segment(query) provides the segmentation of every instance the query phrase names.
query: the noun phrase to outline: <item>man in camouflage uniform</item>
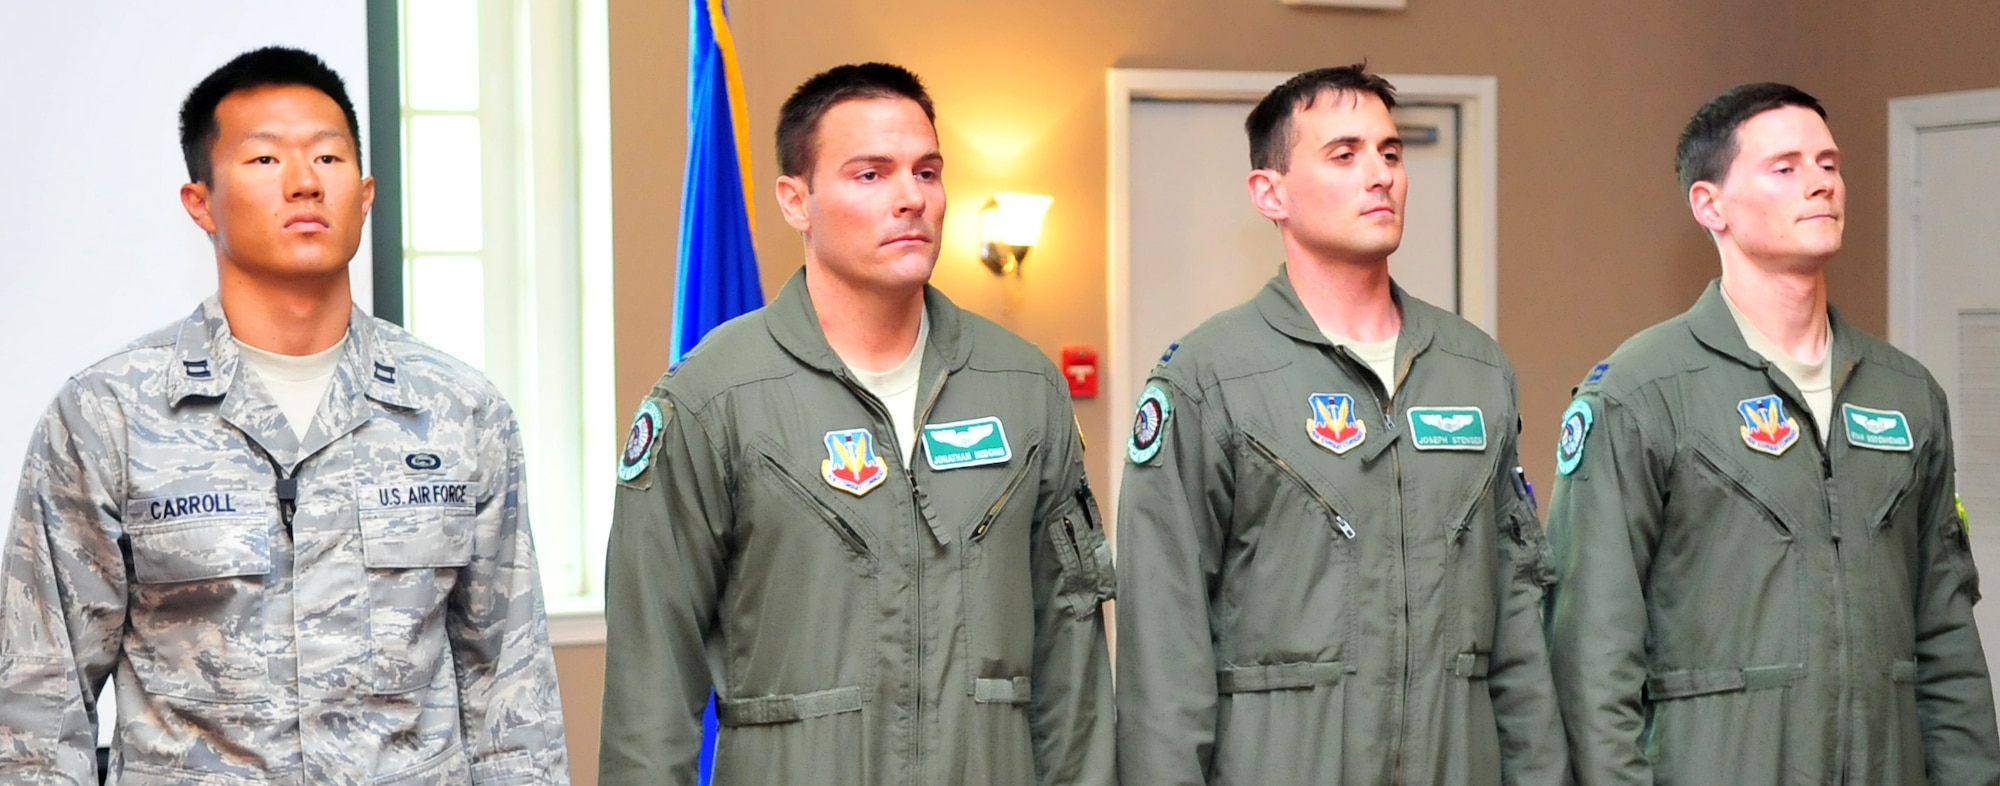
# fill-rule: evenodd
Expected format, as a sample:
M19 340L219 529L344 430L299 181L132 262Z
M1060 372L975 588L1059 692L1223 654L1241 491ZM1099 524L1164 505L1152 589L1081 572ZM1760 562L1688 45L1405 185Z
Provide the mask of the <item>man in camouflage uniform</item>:
M1973 616L1979 583L1955 494L1951 427L1944 393L1919 362L1845 321L1828 306L1824 269L1842 244L1845 195L1838 150L1817 100L1791 86L1766 83L1733 88L1702 107L1682 132L1676 165L1692 214L1718 246L1721 273L1689 311L1634 335L1585 377L1563 419L1549 525L1560 576L1549 612L1552 666L1579 784L1831 784L1989 786L2000 783L2000 744L1987 668Z
M805 242L806 262L770 305L715 329L641 404L622 462L607 574L608 653L601 774L604 786L693 786L703 707L714 690L721 726L714 775L718 785L824 784L830 786L1111 784L1114 764L1111 683L1100 603L1112 593L1110 558L1088 486L1064 380L1036 347L952 303L927 282L937 257L945 196L930 100L915 76L893 65L841 66L810 79L786 102L779 123L779 205Z
M1389 83L1358 65L1301 73L1263 98L1246 121L1254 170L1247 177L1253 207L1279 227L1287 258L1272 281L1249 302L1215 316L1189 334L1157 365L1137 407L1119 509L1118 705L1120 777L1125 786L1392 784L1541 786L1560 782L1564 758L1537 611L1547 580L1541 526L1516 464L1518 405L1513 370L1497 344L1478 328L1399 289L1389 276L1389 256L1400 245L1407 183Z
M346 267L358 246L374 183L361 175L356 118L338 76L308 52L271 48L244 54L203 80L182 107L182 142L192 182L182 187L183 205L216 246L220 291L186 317L71 377L31 440L0 577L0 783L95 784L95 702L106 679L114 681L118 717L109 774L112 782L178 784L563 783L568 773L556 683L524 508L518 428L507 403L478 372L353 307Z

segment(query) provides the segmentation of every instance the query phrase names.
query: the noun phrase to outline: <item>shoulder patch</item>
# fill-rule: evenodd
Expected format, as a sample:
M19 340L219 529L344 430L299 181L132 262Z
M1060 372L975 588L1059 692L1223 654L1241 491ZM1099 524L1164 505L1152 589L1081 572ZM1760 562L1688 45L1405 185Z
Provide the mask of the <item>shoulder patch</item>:
M1159 363L1164 364L1171 360L1171 359L1181 344L1178 340L1170 344L1159 358Z
M1593 384L1600 381L1612 365L1608 362L1602 362L1594 366L1585 379L1583 384Z
M1135 415L1128 446L1128 459L1135 464L1144 464L1155 458L1163 447L1167 421L1171 414L1171 403L1165 390L1157 384L1148 384L1140 398Z
M1580 463L1586 438L1594 417L1591 405L1585 400L1576 398L1562 414L1561 429L1557 449L1558 470L1561 475L1571 475Z
M1957 514L1960 520L1963 531L1969 536L1969 516L1962 500L1961 496L1954 494L1954 501Z
M672 406L660 399L649 397L642 402L635 417L619 460L618 477L621 482L631 482L640 477L651 465L657 449L660 434L669 419Z

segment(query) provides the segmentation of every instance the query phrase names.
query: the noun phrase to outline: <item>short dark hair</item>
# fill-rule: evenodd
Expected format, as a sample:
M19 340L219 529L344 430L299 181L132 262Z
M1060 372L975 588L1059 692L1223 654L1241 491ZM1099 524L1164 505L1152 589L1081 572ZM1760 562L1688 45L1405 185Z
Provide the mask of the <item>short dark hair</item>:
M809 178L817 151L816 131L821 119L833 107L848 100L906 98L918 104L930 122L935 123L935 112L931 98L917 75L901 66L877 62L841 65L815 75L799 86L782 106L776 133L776 145L781 175Z
M1351 65L1317 69L1298 74L1272 90L1252 109L1244 124L1249 140L1252 169L1271 169L1281 172L1288 170L1290 149L1296 140L1292 119L1296 112L1311 108L1321 95L1328 93L1371 94L1380 99L1387 109L1396 107L1395 89L1385 78L1367 71L1365 61Z
M1828 115L1817 99L1793 86L1779 83L1765 82L1740 85L1720 94L1703 105L1688 122L1680 136L1676 152L1676 168L1683 196L1697 182L1722 183L1739 150L1734 132L1750 119L1767 111L1787 106L1795 106L1811 109L1824 120Z
M361 140L356 111L345 90L343 80L318 56L299 49L271 46L241 54L205 77L187 96L180 111L180 142L190 181L206 183L212 176L212 148L221 133L215 110L231 94L262 87L299 85L316 89L331 98L342 111L355 146L357 168L361 163Z

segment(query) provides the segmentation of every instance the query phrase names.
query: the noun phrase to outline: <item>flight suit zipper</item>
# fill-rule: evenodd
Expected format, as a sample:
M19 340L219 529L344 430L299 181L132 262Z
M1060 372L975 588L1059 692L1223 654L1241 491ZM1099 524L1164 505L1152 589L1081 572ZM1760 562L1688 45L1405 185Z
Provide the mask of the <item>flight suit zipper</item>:
M1035 458L1040 446L1037 444L1030 447L1014 476L1010 479L999 496L989 507L983 518L968 538L968 545L981 541L1009 500L1035 466Z
M848 522L829 506L810 493L803 484L787 473L777 459L764 453L763 459L783 485L793 492L801 502L820 515L836 534L857 556L868 557L872 556L863 538Z
M921 688L924 672L926 651L924 645L924 584L925 560L921 557L925 548L924 533L932 528L933 511L925 494L917 482L913 464L918 446L912 446L909 460L903 460L903 473L909 486L916 527L913 528L912 577L915 599L912 617L915 664L912 682L912 763L909 782L921 781L924 763L923 734L923 707L925 699ZM891 447L897 459L902 459L903 453L893 418L881 400L863 386L843 366L834 375L855 394L887 430ZM940 373L915 416L914 431L920 434L942 391L949 373Z
M1402 689L1397 700L1399 708L1391 770L1397 783L1402 783L1407 730L1410 725L1408 716L1409 697L1412 690L1414 629L1409 600L1412 594L1410 585L1408 528L1402 525L1403 474L1401 470L1400 453L1392 445L1389 450L1396 484L1395 492L1398 552L1397 563L1403 586L1401 609L1403 629ZM1345 348L1336 346L1334 355L1347 363L1349 375L1362 380L1377 402L1385 430L1393 434L1398 425L1393 396L1371 368ZM1397 388L1402 390L1414 363L1414 354L1396 364L1393 374L1397 381Z
M1326 511L1332 524L1342 536L1350 540L1356 537L1356 531L1329 500L1309 483L1301 474L1271 448L1255 437L1246 435L1246 441L1257 453L1271 463L1282 474L1294 482Z

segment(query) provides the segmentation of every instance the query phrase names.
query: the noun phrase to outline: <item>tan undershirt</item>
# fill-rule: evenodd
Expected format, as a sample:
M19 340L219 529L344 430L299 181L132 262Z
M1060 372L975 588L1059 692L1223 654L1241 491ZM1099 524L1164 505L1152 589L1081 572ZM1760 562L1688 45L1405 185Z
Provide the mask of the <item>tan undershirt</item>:
M1396 387L1394 370L1395 352L1398 335L1393 335L1386 340L1374 342L1363 342L1336 335L1322 329L1322 334L1337 346L1347 348L1367 366L1381 382L1386 396L1393 397Z
M881 400L890 414L905 467L909 465L916 439L916 408L917 388L920 380L921 360L930 329L927 310L920 320L919 333L910 354L895 367L883 372L870 372L857 369L849 362L849 368L858 383Z
M1749 322L1724 290L1723 296L1731 314L1750 349L1773 364L1798 387L1816 424L1819 439L1823 447L1835 422L1829 419L1832 411L1831 348L1831 337L1829 324L1827 350L1816 362L1802 362L1778 347Z

